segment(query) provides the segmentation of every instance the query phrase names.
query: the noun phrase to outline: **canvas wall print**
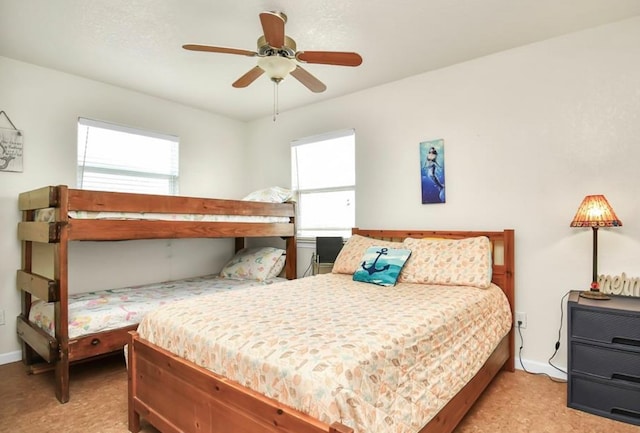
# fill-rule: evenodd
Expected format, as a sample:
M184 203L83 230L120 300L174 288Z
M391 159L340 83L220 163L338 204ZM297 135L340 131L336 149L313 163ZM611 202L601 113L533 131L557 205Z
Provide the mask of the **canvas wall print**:
M445 188L444 147L444 139L438 139L436 140L420 142L421 183L422 199L422 204L439 203L445 203L446 199Z

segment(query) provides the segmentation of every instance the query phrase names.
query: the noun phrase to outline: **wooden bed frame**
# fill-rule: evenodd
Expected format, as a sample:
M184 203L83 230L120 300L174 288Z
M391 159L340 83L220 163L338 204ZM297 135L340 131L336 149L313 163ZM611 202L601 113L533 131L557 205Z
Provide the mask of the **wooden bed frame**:
M129 369L129 430L134 433L139 431L141 417L164 433L192 432L205 433L352 433L353 429L337 422L329 425L183 359L143 339L135 332L131 332L131 341L128 347ZM451 433L494 377L502 369L514 371L514 331L512 327L477 374L419 433ZM353 229L353 233L380 239L397 241L409 237L463 238L477 236L488 236L494 245L493 282L501 287L508 299L513 316L514 308L514 231L425 231L369 230Z
M22 221L18 225L18 235L22 243L22 268L17 271L17 286L21 291L21 313L17 320L17 332L22 341L22 358L31 373L40 370L37 355L46 361L45 369L55 368L55 395L62 404L69 400L69 363L122 349L129 340L128 332L135 329L136 325L114 330L91 334L70 340L68 330L68 244L72 241L101 241L191 238L235 238L236 252L242 248L246 237L283 237L286 242L286 257L285 274L288 279L296 278L295 208L293 202L283 204L187 197L105 192L71 189L66 186L50 186L19 194L19 208L22 213ZM177 214L193 214L288 217L287 223L208 222L143 220L71 219L69 211L142 212ZM33 297L55 303L55 337L52 337L28 320ZM33 272L33 242L54 244L52 279ZM35 222L36 210L55 207L55 222Z

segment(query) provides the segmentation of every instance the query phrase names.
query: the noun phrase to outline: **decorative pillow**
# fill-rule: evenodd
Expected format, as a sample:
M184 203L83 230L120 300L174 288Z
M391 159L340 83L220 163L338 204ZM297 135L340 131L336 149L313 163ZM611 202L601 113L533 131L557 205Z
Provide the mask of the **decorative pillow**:
M277 262L283 255L286 252L282 249L271 247L258 247L256 248L246 248L239 251L236 254L223 268L220 273L220 276L225 278L247 280L254 280L263 281L271 275Z
M255 191L246 196L241 200L248 201L258 201L262 202L283 203L292 200L292 192L291 190L275 186L263 189Z
M421 239L407 238L403 243L406 248L412 251L411 257L407 262L400 275L399 282L447 285L464 285L485 288L490 286L492 275L491 243L486 236L461 239Z
M337 257L333 267L332 273L347 274L353 274L359 267L362 261L362 258L368 248L375 246L400 249L404 248L403 244L399 242L384 241L358 235L352 235L343 247Z
M353 280L363 282L371 283L383 286L394 286L401 270L407 260L411 256L411 251L406 249L398 249L383 247L372 247L367 249L365 253L359 268L353 275Z

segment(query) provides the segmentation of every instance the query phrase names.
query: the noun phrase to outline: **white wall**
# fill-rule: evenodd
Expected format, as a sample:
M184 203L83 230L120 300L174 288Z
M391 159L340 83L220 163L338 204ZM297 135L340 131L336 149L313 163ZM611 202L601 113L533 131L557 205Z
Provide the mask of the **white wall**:
M134 92L0 57L0 109L6 112L16 126L24 131L24 171L20 173L0 172L0 302L0 309L5 311L6 324L0 327L0 362L14 360L20 346L15 331L15 319L20 311L19 293L15 285L15 275L20 266L20 246L16 234L16 225L20 218L17 206L17 193L47 185L64 184L74 187L76 172L77 119L81 116L180 136L180 191L181 195L227 198L238 198L246 194L244 154L246 135L244 123ZM208 272L217 272L233 251L233 242L229 240L182 240L178 241L145 241L110 243L73 243L70 252L70 291L74 292L168 279ZM0 127L10 127L1 118Z
M289 143L294 139L346 128L356 129L357 179L357 225L364 228L466 229L493 229L512 228L516 230L516 310L527 313L528 327L523 332L525 346L522 357L535 369L544 369L555 344L560 323L560 299L569 289L587 289L591 279L592 235L589 229L573 229L568 226L585 194L605 194L624 224L621 228L599 230L599 268L602 273L640 276L640 235L638 191L640 179L640 17L493 55L281 114L275 123L269 117L250 123L248 156L254 174L250 188L266 184L290 185ZM421 141L440 138L445 140L447 204L421 205L418 147ZM567 365L564 329L557 364Z

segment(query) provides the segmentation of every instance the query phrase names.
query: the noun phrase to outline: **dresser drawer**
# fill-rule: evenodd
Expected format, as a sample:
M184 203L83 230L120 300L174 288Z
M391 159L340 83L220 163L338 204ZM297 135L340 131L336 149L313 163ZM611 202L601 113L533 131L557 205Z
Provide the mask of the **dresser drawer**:
M632 348L635 350L627 350L614 346L601 346L593 344L586 344L576 341L572 341L571 346L572 371L578 373L583 373L609 379L623 380L636 383L640 386L640 348Z
M568 405L573 408L598 415L638 425L640 425L640 386L610 382L594 378L588 378L578 375L573 375L570 379L571 382L569 388Z
M613 310L600 310L592 309L574 308L572 314L570 326L571 332L571 337L606 343L617 343L630 345L640 347L640 316L636 313L621 312Z

